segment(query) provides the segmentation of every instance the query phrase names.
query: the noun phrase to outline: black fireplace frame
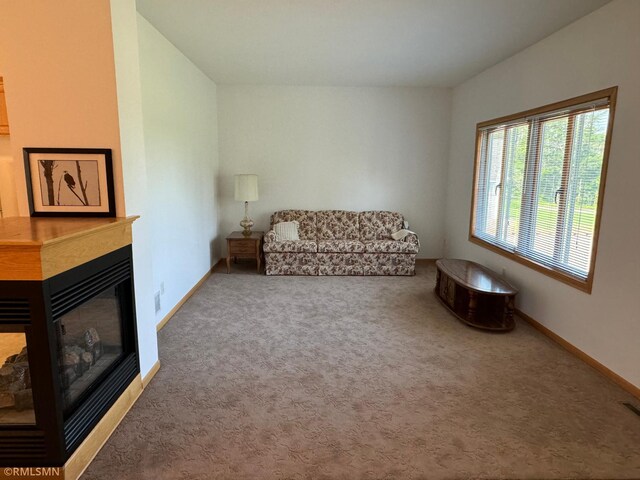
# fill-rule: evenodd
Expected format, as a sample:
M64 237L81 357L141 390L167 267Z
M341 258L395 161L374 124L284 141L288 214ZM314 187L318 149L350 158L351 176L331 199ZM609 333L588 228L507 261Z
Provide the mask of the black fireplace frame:
M24 331L27 343L36 421L34 425L0 425L0 466L46 466L61 467L140 372L137 350L135 300L131 244L119 249L43 281L0 281L0 332ZM123 353L74 404L74 408L65 413L58 363L57 324L60 317L110 287L116 287L120 306L123 347Z

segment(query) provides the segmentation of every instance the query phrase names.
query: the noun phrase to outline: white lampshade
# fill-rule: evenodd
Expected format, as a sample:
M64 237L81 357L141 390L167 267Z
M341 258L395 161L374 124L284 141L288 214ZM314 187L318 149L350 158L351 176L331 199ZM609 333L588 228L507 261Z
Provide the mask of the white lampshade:
M258 201L258 176L254 174L239 174L235 176L235 201Z

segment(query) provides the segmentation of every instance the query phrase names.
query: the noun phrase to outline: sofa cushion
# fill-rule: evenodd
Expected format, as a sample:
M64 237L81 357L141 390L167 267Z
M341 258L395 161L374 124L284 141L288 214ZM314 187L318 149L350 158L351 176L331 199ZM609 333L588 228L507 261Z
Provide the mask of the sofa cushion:
M318 240L318 252L335 253L361 253L365 251L365 244L356 240Z
M275 224L273 228L276 235L276 240L279 241L292 240L290 241L300 240L298 231L299 229L299 222L295 221L290 222L280 222Z
M304 210L283 210L274 212L271 217L271 226L272 230L276 223L284 222L299 221L299 228L298 232L301 240L316 240L317 233L316 212Z
M365 252L370 253L410 253L414 254L418 252L418 246L412 243L403 241L389 240L376 240L365 243Z
M317 240L357 240L359 237L358 213L353 211L333 210L327 211L317 211Z
M403 228L404 219L401 213L385 211L365 211L360 212L358 222L359 222L360 236L360 241L383 240L391 239L391 233L395 232Z
M293 253L285 252L283 253L265 253L265 271L266 275L318 275L318 263L317 254L313 253Z
M363 271L362 254L352 253L318 253L318 275L363 275Z
M283 241L264 242L263 247L264 252L287 252L298 253L302 252L315 253L318 251L317 242L309 240L299 240L297 241L285 240Z
M415 275L415 255L411 254L393 253L387 253L383 254L377 253L366 253L361 255L362 259L364 275Z

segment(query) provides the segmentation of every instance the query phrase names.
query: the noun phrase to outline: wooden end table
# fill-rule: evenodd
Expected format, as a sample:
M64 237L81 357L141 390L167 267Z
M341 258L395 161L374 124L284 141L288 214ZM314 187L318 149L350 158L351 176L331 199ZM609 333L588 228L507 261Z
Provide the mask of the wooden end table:
M455 259L441 259L436 261L437 272L435 292L441 301L458 319L471 326L482 329L496 331L509 331L514 328L515 322L513 316L515 295L519 292L507 282L489 269L471 261Z
M241 231L235 231L226 237L228 254L226 259L227 269L227 273L230 273L231 258L255 258L257 262L257 272L260 273L262 252L262 243L264 232L253 231L249 236L245 236Z

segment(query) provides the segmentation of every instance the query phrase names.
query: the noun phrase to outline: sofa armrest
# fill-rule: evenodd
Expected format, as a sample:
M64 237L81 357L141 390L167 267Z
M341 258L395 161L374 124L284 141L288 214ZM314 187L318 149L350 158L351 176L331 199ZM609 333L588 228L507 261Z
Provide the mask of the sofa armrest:
M417 235L412 233L413 234L409 234L402 240L408 243L410 243L417 246L418 248L420 247L420 243L418 238Z
M263 242L266 243L275 242L276 240L276 234L274 230L269 230L264 236Z

